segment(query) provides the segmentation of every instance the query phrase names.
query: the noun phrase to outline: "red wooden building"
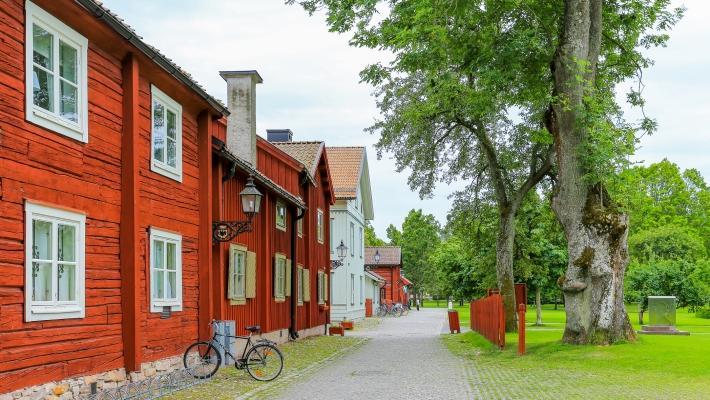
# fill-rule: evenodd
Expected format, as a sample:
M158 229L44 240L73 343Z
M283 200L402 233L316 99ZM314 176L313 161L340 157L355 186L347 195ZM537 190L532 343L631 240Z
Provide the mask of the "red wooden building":
M406 303L408 300L408 288L412 283L402 275L402 260L401 247L394 246L365 247L365 268L383 278L385 281L380 290L380 301L383 303Z
M253 106L235 105L234 114L203 90L195 81L95 0L0 0L0 233L0 393L54 381L72 382L71 389L85 393L84 380L65 380L71 377L95 375L100 384L144 377L180 365L179 357L190 342L207 335L210 319L235 319L238 326L261 324L264 331L282 337L285 330L306 332L327 322L326 279L329 235L320 213L327 215L332 198L325 153L313 171L252 132L245 134L237 121L254 123ZM251 174L264 197L263 208L253 221L253 231L237 236L231 243L213 244L213 221L244 220L238 194ZM299 281L291 276L307 276L309 285L298 303ZM303 215L303 238L295 238ZM253 150L247 160L240 152L245 148ZM257 73L235 74L256 80ZM295 259L293 270L283 267Z

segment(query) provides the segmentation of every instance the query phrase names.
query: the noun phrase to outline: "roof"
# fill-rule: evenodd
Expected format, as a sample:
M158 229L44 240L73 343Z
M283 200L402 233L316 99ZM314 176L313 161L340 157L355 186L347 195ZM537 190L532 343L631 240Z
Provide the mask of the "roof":
M223 157L233 163L234 166L249 175L253 176L254 180L264 186L276 193L290 203L302 209L307 209L304 201L299 197L295 196L247 163L231 153L226 147L225 143L218 139L213 137L212 139L213 145L217 147L217 152Z
M295 142L270 142L274 145L304 165L304 166L313 180L316 174L319 161L324 148L324 142L318 141L299 141Z
M403 284L403 285L408 286L412 285L413 283L405 277L403 276L401 276L401 280Z
M178 80L190 88L211 105L215 110L223 115L230 115L227 107L218 100L208 94L204 88L188 73L163 54L156 48L144 42L141 36L121 18L106 7L100 1L94 0L77 0L77 2L86 8L97 18L102 20L110 27L144 54L150 59Z
M327 150L329 158L330 169L334 188L335 195L337 199L351 199L356 197L360 179L365 151L365 147L328 147Z
M365 275L369 277L374 280L382 282L386 281L385 278L372 271L365 271Z
M375 246L371 247L365 247L365 265L376 266L401 266L402 262L401 247L397 246ZM376 263L374 257L377 251L380 255L380 259L379 263Z

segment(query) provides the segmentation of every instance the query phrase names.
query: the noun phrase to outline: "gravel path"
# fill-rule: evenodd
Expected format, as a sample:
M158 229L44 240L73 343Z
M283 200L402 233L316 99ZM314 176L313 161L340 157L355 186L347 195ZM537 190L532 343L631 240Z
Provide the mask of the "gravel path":
M291 386L281 395L280 399L413 399L466 399L479 397L470 388L473 370L460 359L455 357L444 347L439 338L440 333L447 328L446 311L441 309L412 310L408 316L397 318L385 318L377 328L368 331L347 333L370 337L370 341L353 353L336 361L305 380Z

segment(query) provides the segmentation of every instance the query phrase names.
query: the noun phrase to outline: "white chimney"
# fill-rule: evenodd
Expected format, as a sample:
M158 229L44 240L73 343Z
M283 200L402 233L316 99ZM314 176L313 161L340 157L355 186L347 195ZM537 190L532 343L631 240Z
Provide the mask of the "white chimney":
M220 76L227 82L228 98L228 109L230 113L227 126L226 145L228 150L244 161L256 167L256 84L264 82L256 70L247 71L220 71Z

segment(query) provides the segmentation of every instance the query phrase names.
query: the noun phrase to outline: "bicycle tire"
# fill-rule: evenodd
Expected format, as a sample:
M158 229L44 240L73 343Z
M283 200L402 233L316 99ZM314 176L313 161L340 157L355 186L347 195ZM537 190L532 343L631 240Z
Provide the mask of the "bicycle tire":
M245 357L246 369L249 374L253 379L266 382L273 380L279 376L283 369L283 355L277 347L269 343L258 343L251 348ZM263 371L267 368L267 364L272 364L268 366L270 373ZM273 355L275 357L268 358Z
M222 358L218 350L212 343L203 341L198 341L189 346L185 352L183 358L183 363L186 370L194 377L198 379L207 379L213 376L219 368L222 362ZM197 353L197 358L190 354L194 351Z

